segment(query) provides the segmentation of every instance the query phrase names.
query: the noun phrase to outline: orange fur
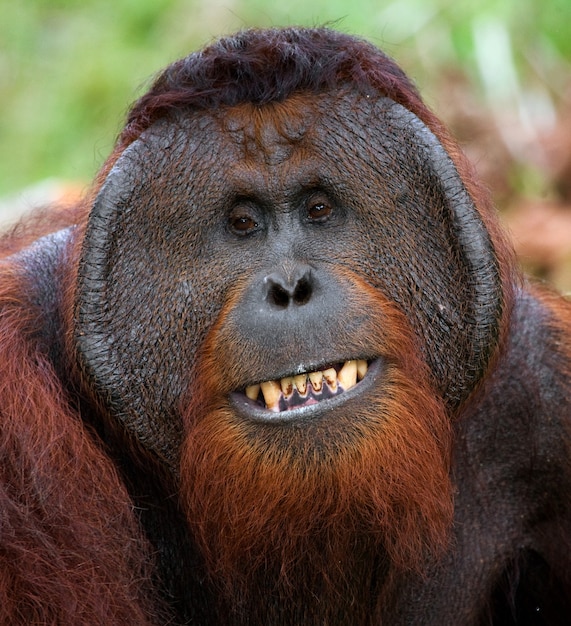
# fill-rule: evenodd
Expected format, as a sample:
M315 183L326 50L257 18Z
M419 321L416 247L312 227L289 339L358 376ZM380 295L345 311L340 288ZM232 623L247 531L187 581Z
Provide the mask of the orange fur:
M147 548L133 513L129 497L110 460L85 428L77 412L70 405L61 384L35 339L39 313L30 301L17 260L5 260L1 268L0 298L0 525L0 623L7 625L60 625L64 624L105 625L135 623L143 625L152 623Z
M451 484L448 477L450 437L448 416L433 392L427 369L416 356L418 352L402 314L353 274L363 310L378 310L377 325L368 342L384 360L383 383L349 415L340 410L313 424L260 424L238 419L227 406L227 387L232 384L232 365L227 358L232 345L221 345L220 327L225 326L224 312L209 336L204 356L196 366L201 375L200 393L191 399L185 418L188 431L181 466L182 491L191 524L213 580L223 588L233 607L248 606L249 615L260 607L260 593L288 598L294 606L308 601L313 596L322 598L329 619L353 619L352 623L363 623L368 608L380 591L375 587L387 581L389 561L398 571L421 570L428 554L440 553L447 543L452 514ZM229 374L222 380L214 374L222 370ZM373 562L373 554L385 554L379 562Z

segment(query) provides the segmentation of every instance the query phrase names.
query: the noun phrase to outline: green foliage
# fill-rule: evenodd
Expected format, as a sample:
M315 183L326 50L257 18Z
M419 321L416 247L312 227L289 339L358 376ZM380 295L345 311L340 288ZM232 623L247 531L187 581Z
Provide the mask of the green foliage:
M221 34L249 26L314 25L329 23L344 31L363 35L388 50L415 78L433 102L443 96L429 91L436 73L447 67L460 67L486 92L486 80L477 64L485 33L504 32L512 54L507 57L522 84L539 80L551 90L562 89L562 76L568 76L571 56L571 2L567 0L468 0L462 3L449 0L291 0L279 3L257 0L0 0L0 103L0 195L48 177L57 176L74 180L89 180L109 152L129 104L142 92L154 73L168 63Z

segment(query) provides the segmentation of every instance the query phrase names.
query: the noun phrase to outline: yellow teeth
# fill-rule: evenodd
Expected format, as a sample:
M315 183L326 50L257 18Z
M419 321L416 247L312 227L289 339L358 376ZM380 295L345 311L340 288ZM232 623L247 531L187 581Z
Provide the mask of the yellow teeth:
M260 388L260 384L255 384L257 385L248 386L245 391L247 397L253 401L257 400L257 398L259 394Z
M293 377L285 377L279 380L268 381L246 387L245 394L250 400L256 401L261 390L266 407L273 411L280 411L279 404L282 397L287 399L291 397L296 389L299 396L305 397L310 390L319 395L325 383L329 388L330 392L336 393L339 385L342 391L347 391L356 385L358 381L362 380L367 373L368 365L366 360L349 360L344 363L338 373L334 368L297 375Z
M300 395L305 396L307 392L307 374L302 374L294 376L294 383L297 390Z
M346 361L341 370L340 370L338 374L338 379L339 383L344 390L347 390L351 388L356 385L357 379L357 364L356 360Z
M358 360L356 361L357 365L357 380L359 381L363 379L366 374L368 369L368 365L366 360Z
M260 384L261 389L267 408L273 410L279 410L279 400L281 396L281 388L280 384L276 381L267 381Z
M337 372L333 367L323 371L323 377L332 391L337 391Z
M320 392L322 388L324 375L322 372L318 371L316 372L312 372L308 374L311 384L315 392Z
M294 386L294 381L293 377L281 378L280 383L281 389L284 396L288 397L293 394Z

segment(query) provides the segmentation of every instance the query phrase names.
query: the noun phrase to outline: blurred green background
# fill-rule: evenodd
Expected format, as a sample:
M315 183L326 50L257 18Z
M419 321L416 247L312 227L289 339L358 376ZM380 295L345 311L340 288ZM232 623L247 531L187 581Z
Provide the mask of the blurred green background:
M54 179L81 186L87 184L110 151L130 103L143 92L155 73L169 62L201 46L217 36L250 26L311 25L329 24L341 30L366 37L392 55L415 80L429 105L450 125L495 194L497 204L509 216L513 207L521 207L527 200L564 210L571 202L571 0L293 0L278 2L263 0L0 0L0 214L19 203L14 194ZM570 233L567 252L571 266L571 221L553 230ZM535 273L548 276L553 269L539 263ZM568 261L557 258L559 266Z

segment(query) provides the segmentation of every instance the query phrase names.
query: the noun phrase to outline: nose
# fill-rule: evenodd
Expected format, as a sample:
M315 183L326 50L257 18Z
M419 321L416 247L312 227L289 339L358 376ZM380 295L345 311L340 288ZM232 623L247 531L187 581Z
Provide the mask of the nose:
M296 265L294 269L290 272L283 270L273 272L264 278L265 294L265 299L270 305L283 310L291 305L303 306L311 300L314 291L315 283L311 268L306 265Z

